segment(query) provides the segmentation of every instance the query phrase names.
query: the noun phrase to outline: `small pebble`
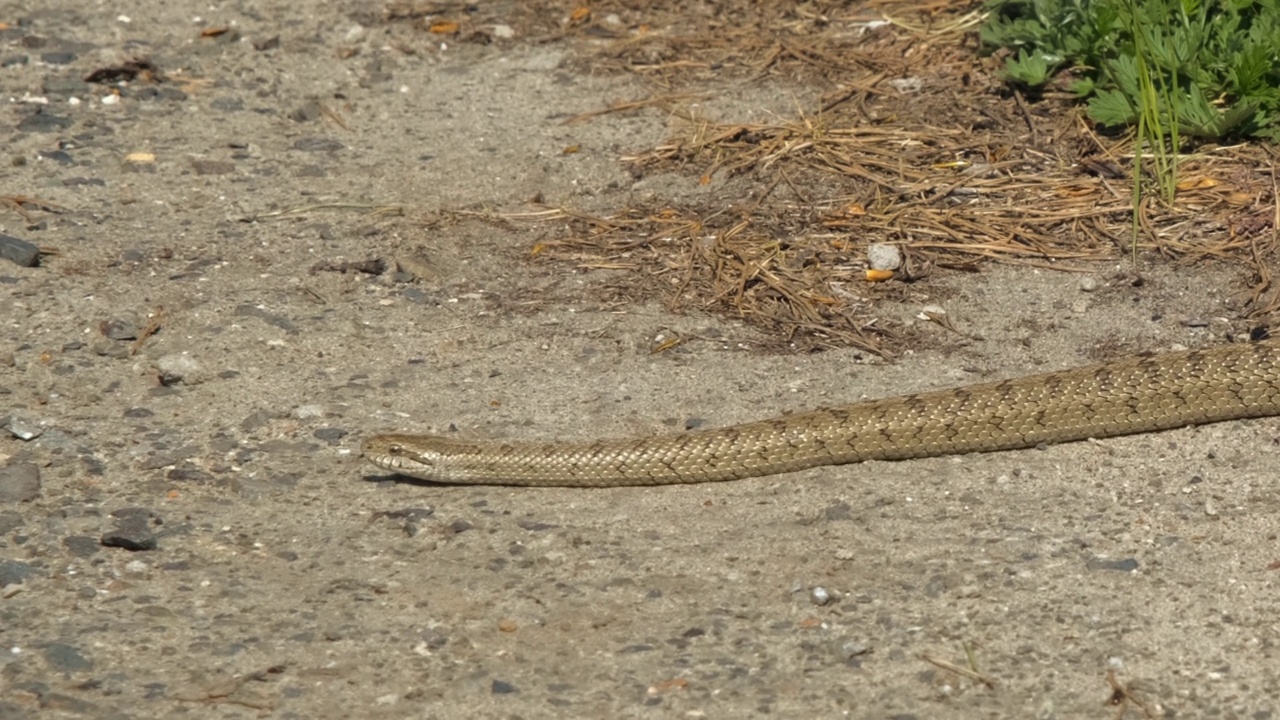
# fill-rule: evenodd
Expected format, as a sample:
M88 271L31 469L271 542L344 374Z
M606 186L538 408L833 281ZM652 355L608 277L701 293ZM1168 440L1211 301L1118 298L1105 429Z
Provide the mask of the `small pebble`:
M316 418L321 418L325 416L325 409L322 405L316 404L300 405L293 409L291 414L295 419L302 420L306 420Z
M1078 286L1081 291L1087 293L1091 293L1098 289L1099 283L1096 277L1087 275L1081 278Z
M814 586L810 592L810 601L815 605L820 606L824 606L831 602L832 596L826 588L821 586Z
M167 387L179 384L188 385L194 385L204 382L208 377L201 364L187 354L175 353L160 357L155 364L161 384Z
M123 315L102 322L99 328L101 333L109 339L120 341L128 341L135 340L138 335L138 322L136 316Z
M863 642L856 640L846 640L841 642L838 649L838 653L841 658L846 661L850 660L855 657L866 654L870 652L870 646Z
M27 441L33 440L44 433L44 429L32 421L18 417L9 417L2 427L12 435L22 440Z
M883 243L874 243L868 246L867 259L869 268L873 270L896 270L902 265L903 259L900 247L895 244Z

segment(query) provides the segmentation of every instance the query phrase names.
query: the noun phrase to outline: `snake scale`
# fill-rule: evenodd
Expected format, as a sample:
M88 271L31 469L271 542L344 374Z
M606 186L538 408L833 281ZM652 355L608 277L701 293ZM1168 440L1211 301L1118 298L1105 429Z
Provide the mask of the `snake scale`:
M868 460L894 460L1033 447L1037 445L1155 431L1240 418L1280 415L1280 344L1259 342L1164 354L1133 357L1098 365L955 388L856 403L728 427L641 438L587 442L468 442L430 435L388 434L371 436L363 443L363 456L384 470L442 483L588 487L679 484L732 480Z

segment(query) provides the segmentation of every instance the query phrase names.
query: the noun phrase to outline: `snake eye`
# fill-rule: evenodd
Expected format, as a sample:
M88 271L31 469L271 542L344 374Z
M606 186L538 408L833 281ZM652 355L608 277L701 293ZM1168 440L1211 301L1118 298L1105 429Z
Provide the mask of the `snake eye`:
M403 446L397 444L395 445L391 445L388 449L388 453L392 455L400 456L405 454Z

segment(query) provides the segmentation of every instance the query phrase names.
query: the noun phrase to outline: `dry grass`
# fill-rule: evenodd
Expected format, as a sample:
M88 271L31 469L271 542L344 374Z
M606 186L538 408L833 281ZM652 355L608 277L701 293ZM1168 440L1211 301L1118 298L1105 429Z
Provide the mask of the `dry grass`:
M998 63L978 55L975 25L981 19L975 3L771 3L734 0L720 3L600 2L566 20L557 3L520 3L529 33L578 41L572 67L584 72L630 72L653 85L653 95L571 118L580 123L602 114L658 107L673 122L668 140L624 157L636 176L671 172L700 184L750 190L678 207L629 207L601 217L560 209L529 218L562 223L559 235L540 244L535 255L584 267L631 270L635 296L660 291L671 309L696 308L745 318L797 347L853 346L889 357L900 334L877 317L876 303L936 268L969 270L986 260L1070 271L1088 270L1100 261L1230 261L1249 266L1252 277L1241 304L1250 320L1269 321L1280 305L1271 272L1280 224L1274 149L1263 146L1199 147L1180 160L1180 193L1172 206L1155 202L1149 194L1134 214L1131 175L1136 150L1130 137L1099 137L1068 94L1048 92L1034 103L1006 89L995 74ZM813 108L774 123L721 122L694 111L694 101L714 95L724 82L799 82L822 91ZM866 248L873 243L899 244L911 265L888 284L866 281Z

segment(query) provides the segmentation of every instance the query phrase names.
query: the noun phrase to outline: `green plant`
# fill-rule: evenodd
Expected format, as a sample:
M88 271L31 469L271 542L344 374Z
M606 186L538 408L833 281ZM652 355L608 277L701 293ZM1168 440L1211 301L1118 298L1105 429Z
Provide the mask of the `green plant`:
M1071 90L1087 100L1089 116L1104 126L1135 126L1139 156L1134 168L1134 248L1138 234L1138 209L1142 191L1141 155L1149 151L1159 192L1168 203L1174 199L1178 155L1185 137L1208 139L1257 138L1280 140L1280 0L987 0L988 18L980 33L986 46L1011 49L1004 76L1011 83L1038 90L1063 69L1072 68Z
M1072 68L1076 77L1070 88L1088 101L1090 117L1107 127L1138 124L1143 116L1158 122L1166 140L1170 133L1199 138L1253 137L1280 140L1280 0L987 0L988 18L980 33L987 46L1012 49L1005 72L1009 82L1038 89L1063 69Z

